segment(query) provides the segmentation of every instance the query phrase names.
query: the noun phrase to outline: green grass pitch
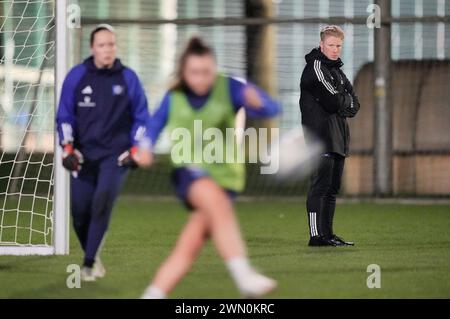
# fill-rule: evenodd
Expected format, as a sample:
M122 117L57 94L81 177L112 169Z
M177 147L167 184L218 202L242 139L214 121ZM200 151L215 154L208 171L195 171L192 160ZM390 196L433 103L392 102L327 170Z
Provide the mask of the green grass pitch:
M237 202L237 211L252 262L265 273L278 280L279 288L267 297L276 298L450 298L450 207L443 205L416 205L364 203L358 204L338 204L335 220L335 231L345 238L356 242L356 247L336 248L311 248L306 245L308 239L306 214L304 210L304 203L280 202ZM22 257L0 256L0 298L138 298L159 265L169 253L187 216L183 207L179 203L121 198L116 207L102 256L107 269L107 277L94 283L83 283L80 289L69 289L66 285L66 265L82 262L82 253L72 231L71 237L71 254L66 256L36 256ZM239 298L238 294L212 244L207 244L190 272L176 288L170 298ZM381 268L381 289L369 289L366 284L368 264L378 264Z

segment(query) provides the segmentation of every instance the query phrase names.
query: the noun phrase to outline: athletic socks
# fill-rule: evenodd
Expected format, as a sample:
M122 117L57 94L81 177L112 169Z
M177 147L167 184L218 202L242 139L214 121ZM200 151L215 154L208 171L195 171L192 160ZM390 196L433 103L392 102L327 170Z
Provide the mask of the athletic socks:
M255 270L253 268L246 257L235 257L226 262L227 267L239 290L241 294L245 297L258 298L273 290L277 285L276 281L261 274Z
M250 274L254 273L254 271L246 257L235 257L226 262L226 265L232 277L237 284L245 280ZM166 299L167 295L158 287L152 284L146 289L140 299Z
M167 296L161 289L154 285L150 285L144 292L142 296L141 295L141 299L166 299L167 297Z
M253 272L254 271L246 257L234 257L227 261L226 265L232 277L237 283L243 281L249 273Z

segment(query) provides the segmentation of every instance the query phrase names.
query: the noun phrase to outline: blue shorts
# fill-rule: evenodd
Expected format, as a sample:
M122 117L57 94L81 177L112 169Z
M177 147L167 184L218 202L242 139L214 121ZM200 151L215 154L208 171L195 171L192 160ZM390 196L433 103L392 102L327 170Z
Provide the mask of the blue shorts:
M172 173L172 181L174 185L177 197L182 201L187 209L192 210L194 209L193 205L189 203L189 201L187 197L189 189L192 183L199 179L209 177L209 174L204 170L200 168L191 166L189 167L184 167L176 168ZM237 192L229 189L224 189L224 190L233 202L237 196Z

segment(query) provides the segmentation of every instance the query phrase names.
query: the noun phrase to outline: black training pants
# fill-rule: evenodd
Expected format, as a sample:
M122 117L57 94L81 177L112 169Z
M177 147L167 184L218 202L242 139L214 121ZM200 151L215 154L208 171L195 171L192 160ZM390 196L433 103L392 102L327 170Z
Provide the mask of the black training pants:
M311 182L306 203L310 230L310 236L323 236L328 238L333 235L333 220L336 202L336 196L340 189L345 157L335 153L326 153L321 155L320 161L318 166L313 173L311 177Z

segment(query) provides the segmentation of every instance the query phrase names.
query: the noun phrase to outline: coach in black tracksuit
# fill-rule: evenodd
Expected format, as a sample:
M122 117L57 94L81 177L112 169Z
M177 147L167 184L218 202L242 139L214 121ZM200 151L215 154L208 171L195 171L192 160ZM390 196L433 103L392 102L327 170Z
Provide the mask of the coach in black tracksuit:
M355 116L360 107L358 99L354 92L351 84L341 69L343 64L339 57L341 52L344 35L342 30L336 26L329 26L321 30L321 38L320 45L305 56L307 63L302 74L300 87L301 91L300 106L303 126L322 141L325 147L324 152L321 156L318 166L312 174L310 187L307 200L307 208L310 231L309 246L338 246L353 245L353 242L347 242L333 233L333 220L337 195L340 188L345 159L349 151L349 141L350 137L348 124L346 119Z

